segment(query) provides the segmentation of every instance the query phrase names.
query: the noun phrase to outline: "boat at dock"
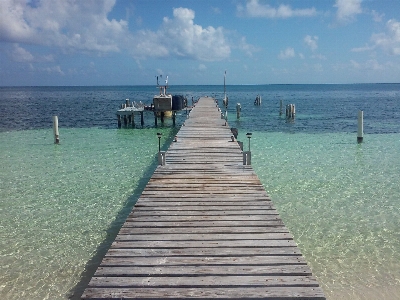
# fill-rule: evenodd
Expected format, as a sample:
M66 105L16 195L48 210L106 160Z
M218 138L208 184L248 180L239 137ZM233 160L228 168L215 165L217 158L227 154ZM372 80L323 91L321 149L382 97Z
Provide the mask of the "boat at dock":
M159 88L159 95L155 95L153 98L153 103L154 111L157 115L158 116L171 117L172 115L172 96L171 94L167 94L168 82L168 76L167 76L165 81L165 85L159 85L159 78L157 75L157 88Z

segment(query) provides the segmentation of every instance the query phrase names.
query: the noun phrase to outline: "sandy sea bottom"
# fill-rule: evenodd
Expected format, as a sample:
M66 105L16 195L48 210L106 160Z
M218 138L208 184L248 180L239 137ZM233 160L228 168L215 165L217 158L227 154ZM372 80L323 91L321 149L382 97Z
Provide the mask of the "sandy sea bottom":
M1 158L0 193L1 204L0 239L1 272L0 299L65 299L72 293L84 270L93 268L92 264L98 263L98 258L92 258L97 253L103 253L109 246L110 237L115 235L153 172L155 167L155 155L158 150L158 142L155 129L133 130L106 130L94 128L90 129L60 129L61 145L53 145L52 130L36 130L0 133L0 154ZM171 129L160 129L167 137L170 133Z
M154 170L158 145L156 132L162 130L165 149L174 133L174 129L111 130L88 128L84 129L65 129L61 131L61 145L54 145L51 129L0 133L0 155L2 171L0 175L0 208L2 217L0 221L0 252L1 260L0 299L66 299L72 295L77 284L84 284L81 278L83 271L94 268L99 259L96 254L105 252ZM329 299L400 299L400 217L399 204L400 187L398 180L400 173L400 134L365 135L364 144L358 145L353 134L299 134L253 132L252 144L253 166L287 226L292 233ZM247 144L246 137L242 134L238 138Z
M400 291L400 187L398 183L400 172L400 134L366 135L362 144L357 144L355 134L288 134L257 132L252 137L252 150L254 154L253 166L280 213L285 223L292 233L329 299L399 299Z

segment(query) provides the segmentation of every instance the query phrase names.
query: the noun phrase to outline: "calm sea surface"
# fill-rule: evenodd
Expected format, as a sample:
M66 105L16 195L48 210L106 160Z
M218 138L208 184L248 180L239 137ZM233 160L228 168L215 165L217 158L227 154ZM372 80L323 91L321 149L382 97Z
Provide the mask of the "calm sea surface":
M258 175L329 299L400 299L400 84L361 84L357 85L282 85L226 86L229 99L228 121L230 126L239 129L239 138L247 148L246 132L252 132L251 146L253 167ZM137 120L135 128L117 129L116 110L127 98L149 104L157 89L152 86L122 86L118 87L0 87L0 299L77 299L154 171L158 146L157 132L163 132L162 147L165 151L186 116L183 111L178 117L176 128L168 118L164 124L154 129L154 117L148 113L143 128ZM223 86L170 86L169 93L185 95L189 99L207 95L222 100ZM282 98L284 104L296 104L296 118L292 122L279 115L279 102ZM364 110L364 142L357 145L357 110ZM52 115L59 116L60 145L53 144ZM235 103L241 103L241 118L236 120ZM262 106L254 106L253 101L258 94L262 96Z

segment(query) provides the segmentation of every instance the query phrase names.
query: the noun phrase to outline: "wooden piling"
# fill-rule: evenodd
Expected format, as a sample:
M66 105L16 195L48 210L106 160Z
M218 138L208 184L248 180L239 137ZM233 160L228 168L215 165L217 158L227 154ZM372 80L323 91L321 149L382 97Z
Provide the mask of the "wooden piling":
M358 113L358 126L357 137L357 141L358 143L362 143L363 141L363 112L361 109Z
M54 142L55 144L59 144L59 138L58 121L58 116L53 116L53 128L54 138Z

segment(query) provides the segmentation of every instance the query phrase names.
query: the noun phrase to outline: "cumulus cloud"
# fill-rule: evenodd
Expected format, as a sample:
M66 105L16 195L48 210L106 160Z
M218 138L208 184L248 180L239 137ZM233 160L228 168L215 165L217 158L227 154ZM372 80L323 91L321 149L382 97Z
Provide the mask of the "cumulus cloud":
M111 12L116 0L101 0L97 1L93 0L81 1L55 0L43 0L34 2L35 5L28 1L22 0L2 0L2 17L0 23L0 39L7 42L24 43L59 47L67 49L75 49L105 52L120 50L118 44L114 41L125 36L127 29L127 22L123 20L108 19L107 15Z
M12 48L11 49L11 54L10 56L13 61L18 62L50 62L54 61L54 56L50 54L48 55L34 55L30 52L18 44L13 44Z
M238 5L237 8L238 14L250 17L280 18L301 17L309 17L314 16L318 13L314 7L310 8L302 9L292 9L291 6L282 4L277 8L272 7L267 4L260 4L258 0L251 0L247 2L245 7Z
M318 47L317 43L318 39L318 37L317 36L313 36L313 37L309 35L307 35L304 39L305 44L313 51L315 51Z
M12 51L12 55L11 55L14 61L19 62L31 62L34 60L34 56L28 51L17 44L14 44L13 50Z
M68 52L74 51L103 53L127 51L138 61L150 57L174 57L204 61L216 61L228 58L231 52L231 45L240 45L236 47L249 55L258 49L249 44L243 38L234 37L233 41L228 41L229 32L225 31L222 27L202 26L195 23L195 11L182 7L173 9L173 17L164 17L157 30L140 30L133 32L129 30L127 21L113 19L109 17L115 5L115 0L87 0L83 1L65 0L39 0L35 1L17 0L2 0L0 4L2 13L0 20L0 41L18 44L40 45L47 47L57 47L63 51ZM28 54L19 49L16 53L18 59L27 61L32 60Z
M150 56L161 57L174 56L182 58L188 58L205 61L215 61L227 58L231 52L231 48L225 37L223 27L216 28L209 26L205 28L194 23L195 13L193 10L185 8L175 8L173 11L173 18L164 17L163 22L159 29L155 32L149 30L141 31L136 35L133 43L134 47L132 53L135 57L142 58Z
M373 34L370 39L370 43L364 46L351 49L352 52L357 52L370 51L380 49L391 55L400 55L400 23L394 19L390 19L386 24L386 32L381 33Z
M372 43L373 43L375 48L380 48L392 55L400 55L400 23L394 19L392 19L387 22L386 27L386 33L373 34L371 38Z
M337 7L337 12L336 16L338 21L341 23L345 23L351 21L353 21L356 15L362 13L362 11L361 4L362 0L336 0L334 7Z
M282 60L289 59L295 57L295 52L293 48L288 47L288 48L284 49L286 50L281 50L278 56L278 58Z

